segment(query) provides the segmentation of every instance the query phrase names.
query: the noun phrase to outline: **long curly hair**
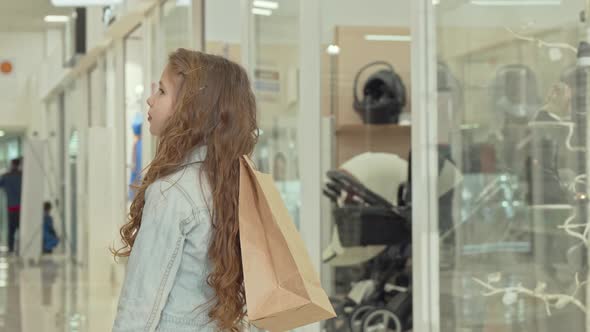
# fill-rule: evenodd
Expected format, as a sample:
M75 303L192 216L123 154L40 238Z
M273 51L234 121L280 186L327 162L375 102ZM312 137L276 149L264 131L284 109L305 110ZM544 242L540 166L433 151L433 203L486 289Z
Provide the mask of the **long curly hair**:
M215 297L209 301L209 317L222 331L240 331L246 312L238 222L240 156L251 155L258 138L255 98L246 71L239 65L223 58L181 48L169 55L169 69L181 78L173 113L165 124L155 156L147 171L132 203L127 223L119 230L124 247L113 252L116 257L126 257L130 255L141 221L145 200L146 189L158 179L178 171L186 157L196 146L207 146L207 155L201 166L201 176L205 175L212 193L212 204L209 208L212 222L212 236L208 250L208 257L213 267L206 283L215 291Z

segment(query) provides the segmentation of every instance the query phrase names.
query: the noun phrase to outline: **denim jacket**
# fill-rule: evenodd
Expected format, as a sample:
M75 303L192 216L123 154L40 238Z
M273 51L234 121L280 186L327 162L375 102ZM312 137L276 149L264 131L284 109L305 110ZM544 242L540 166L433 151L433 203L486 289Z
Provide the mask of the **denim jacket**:
M206 281L210 271L210 265L207 255L211 232L211 224L210 215L207 207L211 205L211 192L204 176L199 175L201 163L206 155L206 147L201 147L194 150L184 163L182 168L174 174L156 181L147 188L141 226L139 230L128 261L125 279L119 300L113 331L118 332L153 331L169 332L208 331L217 331L215 323L208 323L208 302L215 294Z

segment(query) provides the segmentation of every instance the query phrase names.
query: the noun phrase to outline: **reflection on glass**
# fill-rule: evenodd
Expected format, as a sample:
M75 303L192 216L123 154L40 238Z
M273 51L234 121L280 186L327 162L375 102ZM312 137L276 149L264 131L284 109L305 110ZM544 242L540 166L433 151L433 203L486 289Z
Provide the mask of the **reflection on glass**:
M323 132L330 133L329 145L322 146L326 175L323 192L328 199L323 206L322 232L332 235L323 240L324 276L323 284L331 286L331 295L338 317L326 323L326 331L409 331L412 327L411 258L410 188L408 184L411 135L409 123L411 79L410 64L410 2L397 0L381 1L344 1L322 0L320 4L322 21L321 40L322 44L321 65Z
M438 89L438 194L438 223L440 235L440 303L441 331L586 331L588 264L587 182L586 137L588 45L580 42L585 39L578 14L587 5L582 0L547 4L513 6L471 2L452 6L441 3L435 7L437 25ZM440 166L446 162L451 166L447 172Z
M298 53L298 19L299 1L294 1L278 3L275 9L266 9L271 12L270 16L253 14L255 30L254 36L255 42L255 65L253 81L259 114L258 121L261 133L255 156L256 162L261 171L272 173L279 190L296 225L299 226L300 194L300 186L297 149L297 116L299 111L298 88L298 72L299 68Z
M10 168L11 161L21 156L20 146L19 142L20 138L3 138L0 142L0 176L8 172ZM8 212L6 208L7 198L5 190L0 190L0 252L6 252L8 249ZM0 273L3 264L0 259ZM0 286L2 283L0 277Z
M164 58L166 59L168 54L179 48L191 48L190 32L191 30L191 19L190 1L167 0L162 6L162 14L161 29L163 29L163 46Z
M79 143L79 135L77 130L73 129L70 136L68 144L68 150L70 173L70 194L71 194L69 203L70 205L70 221L71 225L70 234L70 239L69 244L72 256L76 257L78 249L78 221L79 223L78 214L78 183L77 185L78 177L77 171L78 167Z
M126 129L126 144L127 176L126 181L129 185L128 196L128 200L132 201L135 191L134 186L139 185L141 181L142 159L142 132L144 96L143 49L142 26L131 33L125 40L125 63Z
M210 54L219 55L238 63L241 63L241 48L240 43L242 27L240 25L240 10L227 10L227 8L240 8L241 5L240 0L205 0L205 51Z

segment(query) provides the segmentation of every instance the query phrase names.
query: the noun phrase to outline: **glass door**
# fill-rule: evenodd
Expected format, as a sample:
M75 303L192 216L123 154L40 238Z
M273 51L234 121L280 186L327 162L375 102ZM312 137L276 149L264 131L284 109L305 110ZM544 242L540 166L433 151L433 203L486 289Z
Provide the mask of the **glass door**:
M301 202L297 138L297 131L299 108L298 76L299 70L299 1L279 2L271 1L264 3L254 1L251 10L254 30L253 71L252 79L258 108L258 124L261 130L254 158L260 171L272 174L294 223L299 227L299 214Z
M124 40L125 46L125 119L126 163L126 182L128 185L127 197L129 206L134 197L135 187L141 183L142 158L142 126L144 119L145 92L144 83L145 68L146 64L143 57L144 48L143 31L143 27L140 26L128 35Z
M586 331L588 326L588 238L590 227L588 222L587 101L590 46L587 41L586 0L502 1L498 0L428 1L414 7L417 21L415 36L422 39L414 50L421 84L412 101L418 105L412 156L414 225L414 240L429 235L429 241L414 241L414 265L424 268L422 275L414 278L423 296L415 296L415 313L422 308L424 331Z

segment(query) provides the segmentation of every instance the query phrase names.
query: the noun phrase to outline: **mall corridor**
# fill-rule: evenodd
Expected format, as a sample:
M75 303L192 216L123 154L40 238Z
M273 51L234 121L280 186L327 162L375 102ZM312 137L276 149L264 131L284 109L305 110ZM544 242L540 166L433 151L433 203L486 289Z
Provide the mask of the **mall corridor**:
M590 332L590 182L590 0L0 0L0 332L209 332L220 330L331 332Z

